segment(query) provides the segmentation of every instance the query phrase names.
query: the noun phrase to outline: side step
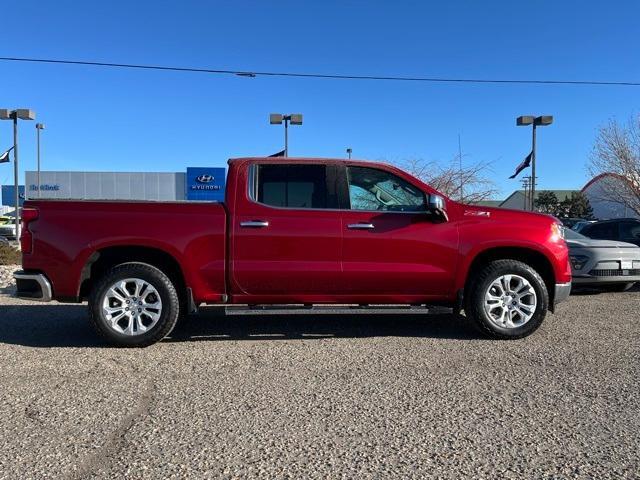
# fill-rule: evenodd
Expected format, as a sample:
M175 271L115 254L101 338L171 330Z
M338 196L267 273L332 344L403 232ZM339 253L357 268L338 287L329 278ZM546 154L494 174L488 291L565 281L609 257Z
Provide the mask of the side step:
M369 314L426 314L430 312L431 308L424 305L417 306L403 305L309 305L305 306L299 305L257 305L253 306L245 305L240 305L236 306L226 306L225 311L226 315L317 315L321 314L330 315L348 315L364 313Z

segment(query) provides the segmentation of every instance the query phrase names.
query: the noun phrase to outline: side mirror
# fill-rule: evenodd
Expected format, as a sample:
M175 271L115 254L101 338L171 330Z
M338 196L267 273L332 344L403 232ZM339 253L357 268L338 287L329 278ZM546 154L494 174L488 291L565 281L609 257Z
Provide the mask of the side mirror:
M436 215L444 221L448 221L448 217L446 211L444 198L440 195L434 194L430 194L428 197L428 210Z

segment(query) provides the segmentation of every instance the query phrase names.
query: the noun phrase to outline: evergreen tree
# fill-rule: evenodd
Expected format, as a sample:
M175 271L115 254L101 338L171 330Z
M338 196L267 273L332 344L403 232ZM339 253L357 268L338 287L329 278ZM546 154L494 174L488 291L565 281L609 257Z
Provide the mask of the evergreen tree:
M553 191L541 191L537 194L537 198L535 200L535 206L537 211L539 212L557 216L561 214L560 207L560 203L556 195Z

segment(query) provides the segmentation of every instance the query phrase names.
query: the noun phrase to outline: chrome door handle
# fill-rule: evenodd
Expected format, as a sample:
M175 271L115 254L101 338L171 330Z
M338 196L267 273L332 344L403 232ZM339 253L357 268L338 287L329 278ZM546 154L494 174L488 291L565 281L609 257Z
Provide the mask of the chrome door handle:
M254 220L252 221L245 221L240 223L241 228L242 227L249 228L262 228L270 226L268 221L258 220Z
M356 223L354 224L349 224L348 227L350 229L373 229L376 227L371 223Z

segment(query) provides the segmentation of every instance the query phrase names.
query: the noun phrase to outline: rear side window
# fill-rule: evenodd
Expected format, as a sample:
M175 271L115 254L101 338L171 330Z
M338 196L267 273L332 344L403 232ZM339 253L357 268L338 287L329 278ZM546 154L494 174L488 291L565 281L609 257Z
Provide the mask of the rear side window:
M594 224L586 226L581 232L585 235L592 238L599 239L608 239L613 240L617 239L617 225L614 223L603 223L599 224Z
M622 222L620 225L621 239L627 239L636 240L640 239L640 223L636 222Z
M257 202L276 207L295 208L307 208L320 209L333 208L328 200L327 181L327 167L323 165L285 165L257 165Z

